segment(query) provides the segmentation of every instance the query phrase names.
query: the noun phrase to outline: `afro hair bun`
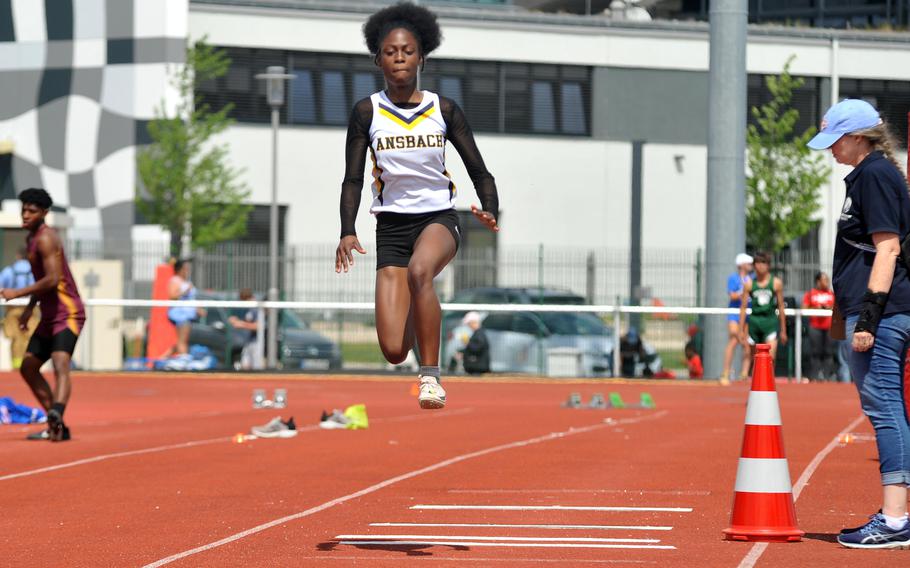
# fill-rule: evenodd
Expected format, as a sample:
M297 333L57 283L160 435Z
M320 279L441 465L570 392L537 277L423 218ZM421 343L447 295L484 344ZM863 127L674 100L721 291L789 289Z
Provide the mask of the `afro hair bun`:
M382 9L373 14L363 26L363 34L370 53L377 54L380 50L382 42L391 31L398 28L405 28L413 34L418 41L422 55L427 55L439 47L442 39L441 31L435 14L427 8L406 1Z

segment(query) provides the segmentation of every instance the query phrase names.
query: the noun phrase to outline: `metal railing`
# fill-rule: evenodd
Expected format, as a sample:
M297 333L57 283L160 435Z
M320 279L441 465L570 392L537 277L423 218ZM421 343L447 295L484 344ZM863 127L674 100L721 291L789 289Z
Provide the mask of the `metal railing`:
M89 320L93 317L92 311L96 308L117 308L136 311L159 307L181 306L208 309L217 308L255 310L259 324L256 337L261 348L264 334L265 311L270 309L287 310L312 314L315 322L328 321L337 323L339 340L343 337L342 324L356 321L361 328L371 328L374 302L310 301L227 301L205 300L184 301L176 300L110 299L83 299ZM461 313L472 311L487 313L506 312L543 312L588 313L597 315L610 322L613 338L620 338L625 325L624 316L638 314L671 318L681 316L724 316L730 314L738 314L738 309L726 308L708 308L673 306L631 306L616 304L581 305L523 304L474 304L442 303L443 313ZM793 343L794 377L803 378L803 344L802 337L804 316L831 316L831 310L793 308L784 310L786 315L794 324ZM612 369L621 369L620 349L612 349ZM84 333L84 340L89 343L86 347L91 353L94 348L92 335ZM674 348L681 347L680 340L671 341ZM17 300L6 305L21 305L25 301ZM323 327L329 333L333 323ZM680 330L685 322L680 320L677 326ZM360 314L356 317L350 317L351 313Z

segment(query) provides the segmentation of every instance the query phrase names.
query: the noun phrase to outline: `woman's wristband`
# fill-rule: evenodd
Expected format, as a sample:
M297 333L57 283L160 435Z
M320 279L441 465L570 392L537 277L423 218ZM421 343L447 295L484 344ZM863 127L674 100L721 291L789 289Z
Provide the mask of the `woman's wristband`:
M875 335L878 326L883 314L884 308L887 303L888 297L888 293L884 292L874 292L867 290L863 297L863 305L853 332L866 332Z

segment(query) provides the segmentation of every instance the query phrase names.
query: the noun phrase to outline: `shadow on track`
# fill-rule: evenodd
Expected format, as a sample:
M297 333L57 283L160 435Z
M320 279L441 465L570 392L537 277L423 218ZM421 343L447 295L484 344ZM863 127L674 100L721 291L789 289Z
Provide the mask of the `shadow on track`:
M337 541L320 542L317 546L317 550L325 552L332 552L342 546L347 547L352 546L364 550L381 550L398 552L402 552L409 556L432 556L434 553L424 550L432 548L446 548L461 551L469 551L471 547L462 545L434 544L398 544L391 542L376 541L369 544L348 544Z
M804 538L808 540L813 540L822 541L830 543L837 543L837 534L827 533L805 533Z

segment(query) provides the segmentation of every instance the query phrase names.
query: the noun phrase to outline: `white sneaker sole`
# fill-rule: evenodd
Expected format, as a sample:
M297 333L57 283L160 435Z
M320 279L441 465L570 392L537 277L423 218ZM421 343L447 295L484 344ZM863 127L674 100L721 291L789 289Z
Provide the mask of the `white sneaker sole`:
M445 407L446 401L437 397L427 397L418 399L419 405L421 409L440 409Z
M330 421L324 421L319 424L320 428L325 429L347 429L347 425L338 422Z
M274 432L262 432L254 430L251 432L258 437L265 438L289 438L294 437L298 434L298 430L286 430Z
M838 540L839 544L845 547L853 549L910 549L910 542L896 542L877 544L865 544L845 543Z

